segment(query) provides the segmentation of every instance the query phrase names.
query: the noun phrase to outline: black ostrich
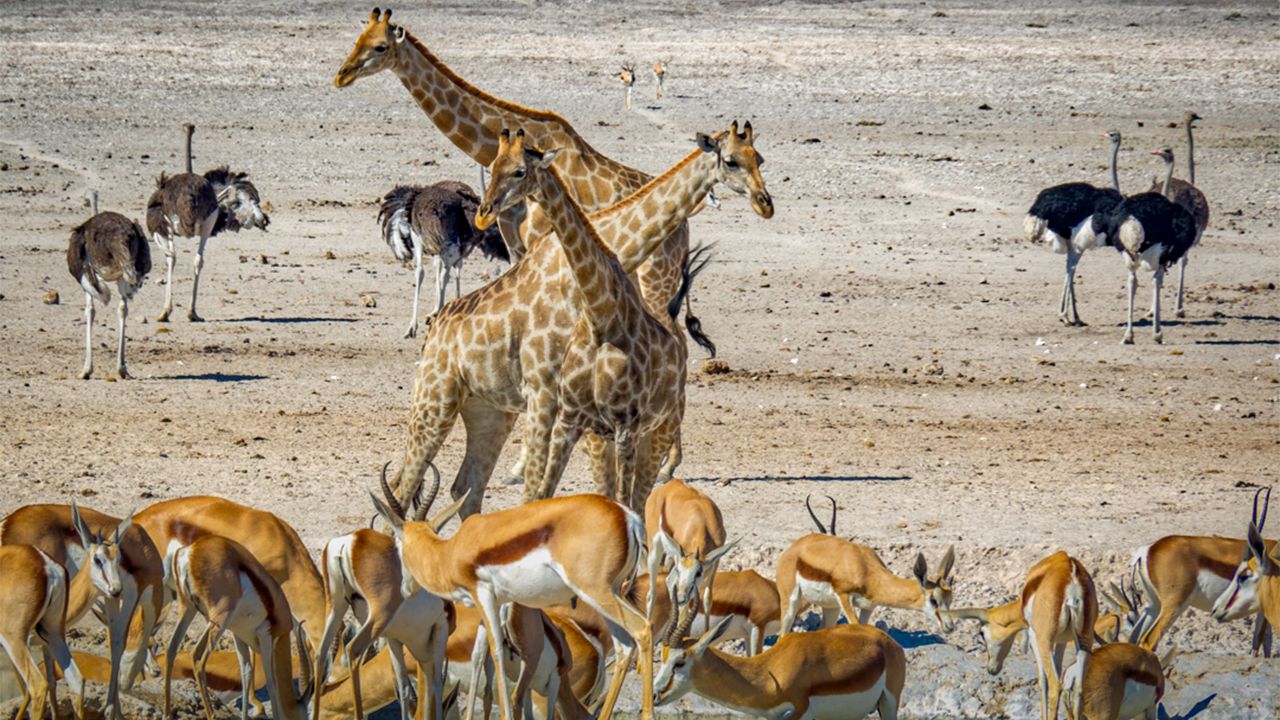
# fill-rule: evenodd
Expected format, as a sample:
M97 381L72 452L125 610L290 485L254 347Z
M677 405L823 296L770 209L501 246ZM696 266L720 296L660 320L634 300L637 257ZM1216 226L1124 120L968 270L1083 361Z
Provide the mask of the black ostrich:
M434 313L443 307L449 276L455 272L455 297L460 296L460 271L463 260L477 247L489 259L510 260L508 249L496 226L480 231L474 229L473 221L480 199L471 187L458 181L446 181L427 186L398 186L384 197L378 215L384 240L400 262L414 261L415 282L412 317L404 337L414 337L416 333L420 288L424 274L423 254L434 256L437 297Z
M1058 317L1065 325L1084 326L1077 311L1074 290L1074 271L1084 251L1106 244L1106 238L1098 238L1091 233L1090 218L1113 208L1124 198L1119 191L1117 160L1122 136L1117 130L1105 134L1111 144L1111 168L1112 188L1100 188L1084 182L1067 183L1044 189L1037 196L1024 221L1024 228L1030 241L1050 243L1055 253L1066 254L1066 269Z
M1165 185L1154 177L1149 192L1160 192L1189 212L1194 219L1197 231L1195 245L1199 244L1208 225L1210 217L1210 209L1206 196L1195 186L1195 177L1193 123L1201 118L1193 112L1188 111L1183 117L1186 130L1188 175L1188 180L1173 178L1173 155L1171 150L1164 158L1167 163ZM1178 318L1184 317L1183 300L1185 273L1189 253L1182 258L1179 270L1177 303L1175 313Z
M71 231L67 253L68 270L85 291L85 362L79 377L87 380L92 374L92 332L95 316L95 301L106 305L111 299L110 283L114 283L120 295L118 310L119 332L117 351L117 372L119 379L128 379L125 357L125 324L128 313L128 302L142 285L151 268L151 256L145 234L137 223L116 212L98 212L98 193L92 191L92 217Z
M1128 310L1126 331L1123 343L1133 344L1133 311L1138 269L1142 268L1154 274L1154 287L1152 309L1154 341L1163 343L1160 321L1160 295L1164 273L1172 264L1181 260L1196 242L1197 232L1194 218L1189 212L1160 193L1148 192L1126 198L1108 213L1095 215L1091 223L1093 234L1103 238L1124 255L1129 272L1128 285ZM1158 156L1165 151L1154 151Z

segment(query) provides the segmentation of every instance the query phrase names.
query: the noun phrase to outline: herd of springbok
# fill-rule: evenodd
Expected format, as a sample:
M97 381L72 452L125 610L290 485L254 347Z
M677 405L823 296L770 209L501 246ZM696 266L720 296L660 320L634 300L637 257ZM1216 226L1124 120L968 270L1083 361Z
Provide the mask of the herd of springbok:
M406 336L415 335L424 252L437 254L437 307L422 342L403 463L393 475L386 465L371 500L384 529L358 529L327 542L317 565L296 532L276 514L208 495L164 500L121 519L74 504L21 506L0 522L0 643L18 675L23 698L17 716L57 713L57 677L73 692L75 717L84 718L86 679L107 684L103 715L123 717L122 699L144 675L163 679L163 717L172 717L171 683L193 679L206 717L238 695L241 718L266 712L256 692L264 688L274 718L346 718L398 701L402 718L472 717L478 698L488 718L495 695L501 718L610 718L632 665L641 677L641 717L692 692L736 711L779 720L897 717L904 699L908 656L891 634L868 624L876 606L918 610L944 635L965 619L977 621L995 675L1024 629L1037 659L1042 718L1056 718L1063 698L1068 718L1156 718L1170 659L1153 653L1175 620L1191 605L1221 620L1255 619L1253 651L1270 653L1270 626L1280 622L1280 554L1262 535L1270 492L1257 491L1246 540L1170 535L1137 551L1128 576L1100 591L1082 562L1060 551L1031 566L1016 599L990 608L953 608L955 549L949 547L933 567L920 552L906 577L891 570L872 547L836 536L836 501L826 524L804 503L818 531L797 539L777 560L776 577L718 570L736 542L712 498L673 476L680 461L687 343L678 315L695 341L715 352L690 310L690 285L706 263L702 249L690 246L687 220L725 187L745 196L762 219L774 215L750 122L697 138L694 151L656 179L600 154L558 114L528 109L487 95L460 77L376 7L333 82L339 89L383 70L392 70L442 133L492 174L482 197L451 181L427 188L399 187L385 198L378 222L398 259L415 261L415 311ZM221 228L267 227L255 188L239 173L193 174L187 126L187 173L161 180L148 210L147 229L166 254L169 281L162 320L172 312L174 234L199 237L189 318L199 320L194 306L206 240ZM113 281L121 292L118 372L125 378L123 329L128 301L151 266L146 237L134 222L95 209L95 221L75 229L67 261L85 291L87 324ZM483 513L481 500L501 449L519 414L527 416L523 455L512 474L526 483L523 505ZM445 306L448 274L472 248L493 246L495 226L514 266L497 280ZM430 514L443 484L433 458L459 417L468 443L447 507ZM568 457L583 439L598 493L555 497ZM65 630L91 613L106 626L107 655L71 651ZM801 611L813 607L821 614L817 631L795 632ZM190 653L180 652L198 615L205 621ZM1070 256L1063 314L1074 311ZM179 609L166 643L161 636L172 605ZM93 371L89 336L83 377ZM665 66L654 67L660 94ZM739 655L722 643L743 640ZM217 650L226 635L235 653Z
M239 695L242 719L259 703L254 691L264 686L274 718L341 718L398 701L402 718L470 717L480 696L488 718L495 694L501 718L609 718L630 667L640 671L643 717L691 692L749 715L771 718L896 718L903 701L908 657L892 635L867 623L876 606L919 610L945 635L958 619L978 621L991 675L999 674L1018 634L1025 629L1039 667L1042 718L1056 718L1063 698L1068 718L1156 718L1172 651L1160 658L1153 653L1175 619L1191 605L1223 621L1255 619L1254 651L1270 652L1270 626L1280 621L1280 560L1274 542L1262 539L1270 491L1257 491L1246 540L1172 535L1136 551L1126 579L1099 590L1085 565L1061 550L1032 565L1017 597L993 608L952 608L954 549L949 547L933 572L919 553L908 578L893 573L871 547L835 536L836 502L828 525L809 512L819 532L799 538L778 558L774 582L753 571L716 572L732 545L720 511L709 497L679 479L670 480L648 496L643 517L615 500L591 493L551 498L465 518L449 538L440 534L462 506L460 499L428 517L440 486L438 472L426 497L403 506L387 483L386 467L372 505L392 533L361 529L327 542L318 568L296 532L279 516L216 497L189 497L155 503L123 520L73 505L24 505L0 522L0 643L13 663L24 691L17 717L42 718L46 704L56 709L55 673L60 673L75 696L75 716L84 718L85 678L108 683L103 713L123 717L120 697L147 671L163 678L164 717L171 717L170 688L175 676L194 679L207 718L216 716L210 688ZM110 658L69 651L64 631L91 611L106 627ZM818 630L794 632L798 612L813 605L822 612ZM197 614L205 628L179 667L179 651ZM179 618L167 644L160 643L161 622L176 600ZM215 647L225 633L233 641L234 665ZM743 639L741 655L716 643ZM1075 659L1063 666L1068 645Z

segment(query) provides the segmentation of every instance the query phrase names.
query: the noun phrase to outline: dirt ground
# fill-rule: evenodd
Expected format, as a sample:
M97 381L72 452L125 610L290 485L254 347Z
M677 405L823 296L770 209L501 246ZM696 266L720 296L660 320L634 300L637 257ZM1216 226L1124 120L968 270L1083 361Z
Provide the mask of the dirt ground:
M737 196L691 220L694 241L716 242L716 261L697 284L694 305L730 372L710 375L692 352L682 475L715 498L742 544L725 563L771 571L779 552L811 527L801 504L809 492L840 502L840 532L880 549L891 568L905 575L917 549L935 563L949 543L957 547L957 607L1011 598L1030 563L1060 547L1080 556L1102 581L1119 579L1134 549L1168 533L1243 535L1253 487L1276 483L1280 456L1280 191L1280 12L1274 3L1144 5L1105 3L491 3L463 0L395 7L395 18L466 78L504 99L563 112L601 152L655 174L687 154L693 134L751 119L778 214L763 221ZM71 499L118 515L174 495L214 493L279 512L312 547L366 522L377 469L402 451L416 341L403 339L413 281L378 238L374 202L396 183L478 179L477 169L435 129L389 72L337 91L331 82L370 8L352 3L221 2L0 5L0 472L8 483L0 514L26 503ZM1167 289L1165 345L1155 345L1144 321L1133 346L1122 346L1125 268L1109 248L1087 254L1076 279L1085 328L1065 328L1055 318L1064 258L1022 239L1022 217L1038 189L1072 179L1106 183L1106 130L1122 131L1121 189L1143 191L1163 166L1148 152L1167 143L1184 156L1183 132L1171 126L1188 108L1200 113L1197 180L1212 205L1212 223L1188 268L1187 319L1174 319ZM273 209L271 229L212 239L202 284L203 325L186 322L193 244L181 240L174 323L154 322L163 301L162 255L133 306L129 329L130 382L104 382L114 363L115 309L98 311L95 379L76 380L83 353L83 294L64 268L66 236L87 214L85 192L97 188L104 206L140 219L158 172L180 170L181 123L196 123L196 166L246 169ZM998 680L986 677L965 627L939 645L918 613L876 613L911 638L908 717L1031 717L1037 712L1031 660L1020 655ZM1186 671L1166 706L1171 716L1277 718L1275 662L1248 659L1246 625L1220 626L1194 611L1172 633ZM624 113L616 70L625 61L640 66L634 109ZM464 267L464 289L473 289L505 268L476 259ZM521 492L494 479L484 507L511 507ZM587 464L575 454L564 491L588 490ZM655 102L649 65L668 62L667 97ZM459 429L437 460L451 474L462 454ZM1140 311L1150 305L1150 277L1141 278ZM508 467L520 449L515 434L499 467Z

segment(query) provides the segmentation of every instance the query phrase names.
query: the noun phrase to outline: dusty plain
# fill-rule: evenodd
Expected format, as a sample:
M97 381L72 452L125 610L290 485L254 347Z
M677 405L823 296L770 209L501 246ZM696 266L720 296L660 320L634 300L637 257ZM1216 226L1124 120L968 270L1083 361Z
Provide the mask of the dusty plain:
M711 375L692 351L682 474L717 500L741 545L725 564L771 572L778 554L811 526L801 504L808 493L835 497L841 534L872 545L902 575L919 549L934 563L951 543L957 550L956 606L1007 600L1032 561L1062 547L1084 559L1101 582L1119 579L1134 549L1168 533L1243 535L1252 491L1280 477L1280 124L1280 11L1273 2L1221 4L1041 3L493 3L470 1L396 5L395 17L468 80L504 99L561 112L602 152L655 174L690 152L692 135L751 119L778 214L765 222L735 196L691 220L693 239L716 244L716 262L699 280L693 303L729 372ZM3 3L0 14L0 515L26 503L71 499L118 515L174 495L213 493L276 511L295 526L311 548L367 522L377 469L402 451L417 341L402 339L413 281L378 238L374 203L395 184L454 178L476 183L478 169L440 134L389 72L337 91L331 81L370 9L362 4L223 1L219 3ZM1179 119L1186 109L1198 111L1197 180L1212 204L1211 226L1188 266L1187 318L1174 319L1167 289L1165 345L1155 345L1144 321L1133 346L1122 346L1125 271L1111 249L1087 253L1076 281L1085 328L1064 328L1055 317L1064 259L1022 238L1022 217L1038 189L1071 179L1106 183L1105 130L1122 131L1121 182L1127 192L1145 190L1162 165L1148 152L1167 143L1184 156ZM80 382L83 294L65 269L68 230L87 216L84 192L96 187L104 207L140 219L157 174L180 170L181 123L196 123L196 166L246 169L273 208L271 229L211 239L202 287L203 325L185 321L193 243L181 240L174 323L155 323L163 298L162 255L131 311L128 382L108 382L114 351L115 309L98 311L95 379ZM910 649L905 717L1035 717L1037 700L1031 656L1017 653L999 678L987 678L967 625L944 639L918 613L877 611ZM1169 637L1182 653L1165 706L1171 717L1277 718L1277 663L1248 657L1248 624L1220 625L1192 610ZM626 60L641 67L634 110L624 114L616 70ZM484 507L510 507L521 492L494 477ZM466 291L505 269L477 259L463 269ZM589 491L586 462L575 454L563 491ZM437 459L446 475L455 471L463 448L460 428ZM668 60L667 97L654 102L651 63ZM101 632L84 622L73 645L100 649ZM515 433L499 467L508 467L520 449ZM1143 276L1138 303L1149 307L1151 280Z

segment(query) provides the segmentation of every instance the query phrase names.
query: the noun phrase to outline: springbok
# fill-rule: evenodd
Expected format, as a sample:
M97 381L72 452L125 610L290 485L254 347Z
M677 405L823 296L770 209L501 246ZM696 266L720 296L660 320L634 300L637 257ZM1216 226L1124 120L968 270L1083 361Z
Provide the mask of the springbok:
M69 577L65 626L74 625L92 608L96 599L102 597L105 610L103 616L108 632L109 653L112 670L106 702L113 717L122 717L118 691L131 689L149 657L149 643L160 617L164 595L162 562L158 551L145 532L129 519L124 521L86 508L79 508L74 502L70 505L46 504L22 506L0 522L0 545L25 544L36 547L66 569ZM126 653L126 638L136 638ZM136 611L140 620L129 627Z
M624 583L633 579L644 548L643 522L633 511L603 496L586 494L540 500L506 510L468 517L449 540L439 536L442 515L425 522L407 521L386 480L387 464L382 471L382 489L387 502L370 493L379 514L392 526L406 567L422 588L441 596L480 607L500 687L499 699L502 719L512 719L505 656L499 650L500 606L513 602L537 608L568 603L576 597L605 616L616 643L626 650L623 661L616 666L599 718L609 720L628 667L635 661L638 646L643 689L642 718L653 718L652 675L652 634L646 615L620 595ZM447 519L466 501L465 493L442 516ZM424 503L429 509L439 489L437 484Z
M896 720L901 701L907 663L903 649L884 632L865 625L852 624L781 637L773 647L753 657L743 658L716 650L711 647L728 627L731 619L726 618L697 640L669 650L656 678L657 705L669 704L691 691L705 698L751 716L781 720L845 720L862 718L877 710L880 720Z
M1080 672L1073 666L1066 671L1063 692L1068 708L1079 708L1079 720L1131 720L1140 716L1148 720L1157 720L1159 703L1163 696L1165 679L1161 661L1151 651L1134 644L1123 642L1104 644L1089 655L1081 655L1076 662L1080 663L1087 657L1087 666Z
M693 620L682 618L689 625L681 627L673 622L670 595L664 591L658 592L651 623L654 628L667 628L660 639L665 645L675 645L687 635L700 636L723 619L731 619L730 624L720 637L721 641L740 639L746 641L748 655L756 655L762 651L765 638L779 631L781 613L776 585L753 570L719 572L709 602ZM641 575L633 583L630 598L638 603L648 596L650 575ZM659 574L657 585L666 585L666 576Z
M1266 488L1266 501L1259 515L1258 499L1264 490L1259 490L1254 499L1253 515L1247 531L1246 549L1235 571L1229 585L1214 605L1213 614L1216 619L1223 621L1239 617L1239 607L1254 604L1271 626L1280 626L1280 554L1275 543L1267 543L1261 536L1261 531L1264 526L1269 505L1270 488Z
M67 571L47 554L29 545L4 545L0 550L0 607L0 646L16 670L22 701L14 717L21 718L30 707L33 720L43 719L46 693L56 719L57 705L53 664L57 664L75 695L75 715L80 720L84 719L84 681L66 644L64 628L68 591ZM37 636L46 660L44 674L31 656L31 637Z
M654 577L672 561L675 584L667 583L671 604L682 612L695 613L694 603L700 598L704 609L710 607L713 583L719 560L733 545L725 543L726 535L721 511L711 498L678 479L672 479L651 492L645 503L645 529L649 547L648 566L649 577ZM651 584L646 601L646 610L653 625L655 585Z
M170 718L171 681L174 659L192 621L197 613L206 617L208 628L192 653L197 685L208 720L214 719L205 676L205 667L211 650L226 631L230 630L241 671L241 719L247 720L253 677L253 653L257 652L262 662L274 720L303 720L315 685L303 629L293 620L287 598L280 586L244 546L221 536L206 535L166 556L167 575L173 578L183 610L166 653L163 700L164 718ZM293 687L293 663L289 648L291 631L296 635L302 676L302 694L296 694Z

